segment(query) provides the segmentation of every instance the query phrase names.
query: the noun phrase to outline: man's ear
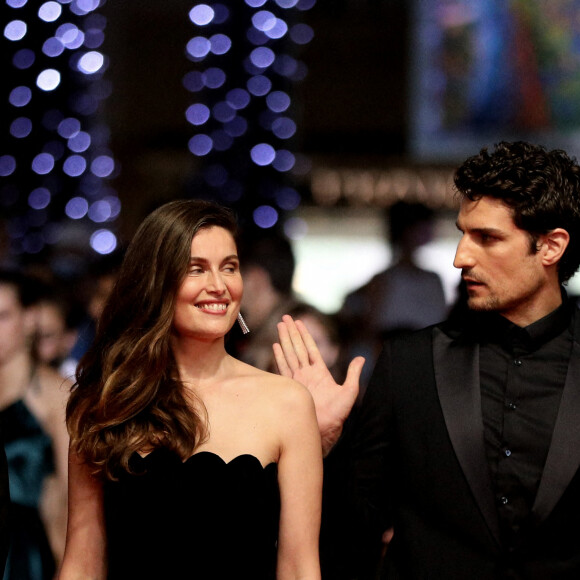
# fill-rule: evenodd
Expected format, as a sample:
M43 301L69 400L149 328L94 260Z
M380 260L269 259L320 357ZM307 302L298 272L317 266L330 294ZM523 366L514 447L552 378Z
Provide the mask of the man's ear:
M543 252L542 261L545 266L551 266L556 264L561 260L562 256L568 245L570 240L570 235L564 228L555 228L543 236L543 242L540 251Z

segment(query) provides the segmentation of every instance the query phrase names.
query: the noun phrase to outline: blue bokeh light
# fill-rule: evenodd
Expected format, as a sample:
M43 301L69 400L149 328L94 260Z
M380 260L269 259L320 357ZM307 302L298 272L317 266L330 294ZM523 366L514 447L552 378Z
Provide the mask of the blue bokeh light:
M26 137L31 134L32 128L32 122L29 118L25 117L19 117L14 119L10 126L10 133L13 137L21 139Z
M107 221L111 218L112 214L112 209L110 203L106 200L98 200L90 205L88 212L88 216L90 220L96 223L102 223Z
M15 68L22 70L28 69L34 64L36 57L34 51L27 49L21 49L16 52L13 57L12 62Z
M215 34L210 38L211 48L211 52L216 55L222 55L227 53L230 49L232 45L232 41L227 35L221 34Z
M300 204L301 200L301 196L295 188L289 187L285 187L277 191L275 196L277 205L282 209L288 211L292 211L298 208Z
M261 75L256 75L249 78L247 82L247 87L250 93L255 96L264 96L270 92L272 85L272 81L265 76Z
M272 39L279 39L285 36L288 31L288 26L285 21L281 19L277 19L275 26L269 30L264 32L268 37Z
M225 72L221 69L216 67L212 67L207 69L203 75L204 83L206 87L212 89L216 89L220 87L225 83L227 78Z
M83 156L79 155L72 155L66 159L63 164L63 172L71 177L77 177L81 175L85 172L87 165L87 161Z
M201 36L197 36L188 41L186 48L188 54L196 59L200 59L206 56L210 52L211 46L209 39Z
M212 113L215 118L222 123L228 122L234 119L236 115L236 110L228 103L224 101L217 103L212 109Z
M67 203L65 207L65 212L68 217L72 219L77 220L81 219L87 215L89 206L88 201L82 197L78 196L70 199Z
M103 178L108 177L112 174L115 168L115 163L113 158L109 155L98 155L91 163L91 171L95 176Z
M38 75L36 81L36 85L42 90L48 92L56 89L59 85L61 80L61 76L60 72L55 69L45 69Z
M55 37L51 37L45 41L42 48L42 52L46 55L50 57L57 57L61 55L65 51L65 47L62 41Z
M117 248L117 239L114 233L107 229L99 229L92 234L90 240L90 244L94 251L100 254L104 255L112 253Z
M53 156L49 153L40 153L33 158L32 165L32 170L36 173L41 175L45 175L51 172L54 168L55 160Z
M60 136L66 139L70 139L79 133L81 129L81 124L79 119L73 117L69 117L62 120L58 125L58 132Z
M308 25L304 23L297 23L291 27L290 32L290 36L293 41L294 42L299 45L303 45L307 44L313 40L314 34L314 30Z
M288 94L282 91L273 91L267 95L266 100L268 108L273 112L278 113L286 111L291 104L291 100Z
M46 208L50 204L51 198L51 193L46 187L40 187L35 189L29 194L28 201L29 206L34 209L38 210Z
M268 67L273 63L275 58L275 54L271 48L265 47L258 47L251 52L250 57L250 62L255 66L261 69L264 69Z
M191 9L189 13L189 17L191 21L195 24L199 26L203 26L207 25L213 21L215 14L215 12L212 7L206 4L198 4Z
M9 96L9 101L13 106L18 107L23 107L27 105L30 101L32 97L32 92L29 87L23 86L19 86L14 88L11 92Z
M257 165L261 166L265 166L271 164L274 160L276 156L276 152L274 148L270 145L266 143L260 143L252 148L250 152L251 158L253 162Z
M22 39L26 35L27 31L27 25L24 21L20 20L14 20L5 25L4 31L4 35L8 40L13 41L18 41Z
M190 71L184 75L183 80L183 84L186 89L191 92L196 92L201 91L204 87L204 81L203 74L199 71Z
M279 117L273 121L271 129L275 136L283 140L288 139L294 136L296 132L297 128L296 124L291 118L287 117Z
M289 171L294 167L296 159L293 153L287 150L280 150L276 152L275 160L273 160L272 165L275 169L281 172L285 172Z
M67 145L70 150L77 153L85 152L90 146L92 141L91 137L89 133L83 131L79 131L79 132L68 140Z
M9 176L15 171L16 167L16 161L14 157L10 155L2 155L0 158L0 176Z
M80 57L78 64L78 69L81 73L86 74L93 74L99 71L103 66L105 61L103 54L98 51L89 51Z
M60 16L62 12L62 6L58 2L52 1L48 1L41 5L38 11L38 15L40 19L46 22L53 22L57 20Z
M239 88L236 88L229 91L226 95L226 100L228 104L236 110L240 110L245 108L249 105L251 98L247 91Z
M197 126L202 125L207 122L210 117L210 111L208 107L204 104L200 103L190 105L186 111L186 118L188 122L192 124Z
M267 229L273 227L277 223L279 215L276 209L271 206L267 205L263 205L256 208L253 213L253 218L256 225L263 229Z
M224 129L230 136L235 137L240 137L246 133L248 129L248 123L246 119L237 115L235 118L228 122L224 124Z
M202 134L197 134L190 139L188 143L188 147L191 152L192 153L197 156L204 156L208 154L212 149L213 145L212 139L208 135Z

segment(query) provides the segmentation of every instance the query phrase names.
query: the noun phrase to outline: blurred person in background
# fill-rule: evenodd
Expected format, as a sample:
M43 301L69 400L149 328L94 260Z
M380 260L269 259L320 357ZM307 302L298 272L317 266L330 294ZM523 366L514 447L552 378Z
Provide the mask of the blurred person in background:
M36 292L34 307L36 315L36 327L34 339L34 349L35 355L39 362L48 365L57 370L65 377L73 377L76 365L70 358L72 349L77 339L82 309L76 305L72 296L62 287L55 282L39 282L39 287Z
M81 301L84 305L85 315L78 325L77 337L67 361L67 369L74 369L81 358L91 345L95 335L97 324L105 303L115 284L118 271L123 258L123 250L118 250L111 254L99 257L96 261L90 264L87 272L80 284Z
M47 580L52 578L63 555L66 528L68 436L65 423L65 408L70 386L56 370L36 359L33 353L33 340L36 328L33 281L20 272L12 270L1 270L0 275L0 421L9 470L11 503L11 544L4 576L5 580Z
M385 339L396 334L411 330L416 330L441 321L446 317L447 309L443 285L439 275L420 266L417 261L417 250L433 240L434 210L421 203L401 200L394 203L385 211L385 226L392 251L391 263L387 268L373 277L368 283L346 296L338 315L344 330L344 335L350 337L350 358L361 354L367 361L363 374L361 396L364 392L364 387Z

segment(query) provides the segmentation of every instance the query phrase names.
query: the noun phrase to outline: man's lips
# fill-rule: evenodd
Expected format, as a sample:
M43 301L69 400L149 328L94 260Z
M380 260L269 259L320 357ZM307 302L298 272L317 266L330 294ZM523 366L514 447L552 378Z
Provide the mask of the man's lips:
M472 278L466 277L462 277L463 281L465 285L468 289L484 286L485 285L482 281Z

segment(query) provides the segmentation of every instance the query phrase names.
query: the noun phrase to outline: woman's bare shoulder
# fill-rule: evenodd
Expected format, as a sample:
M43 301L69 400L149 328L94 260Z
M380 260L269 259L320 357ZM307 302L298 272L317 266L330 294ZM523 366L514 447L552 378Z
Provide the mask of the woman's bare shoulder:
M296 406L310 406L312 403L312 398L307 388L293 379L262 370L242 362L242 366L241 380L247 381L249 388L255 388L258 395L270 404L275 404L284 410L289 410L289 405Z

